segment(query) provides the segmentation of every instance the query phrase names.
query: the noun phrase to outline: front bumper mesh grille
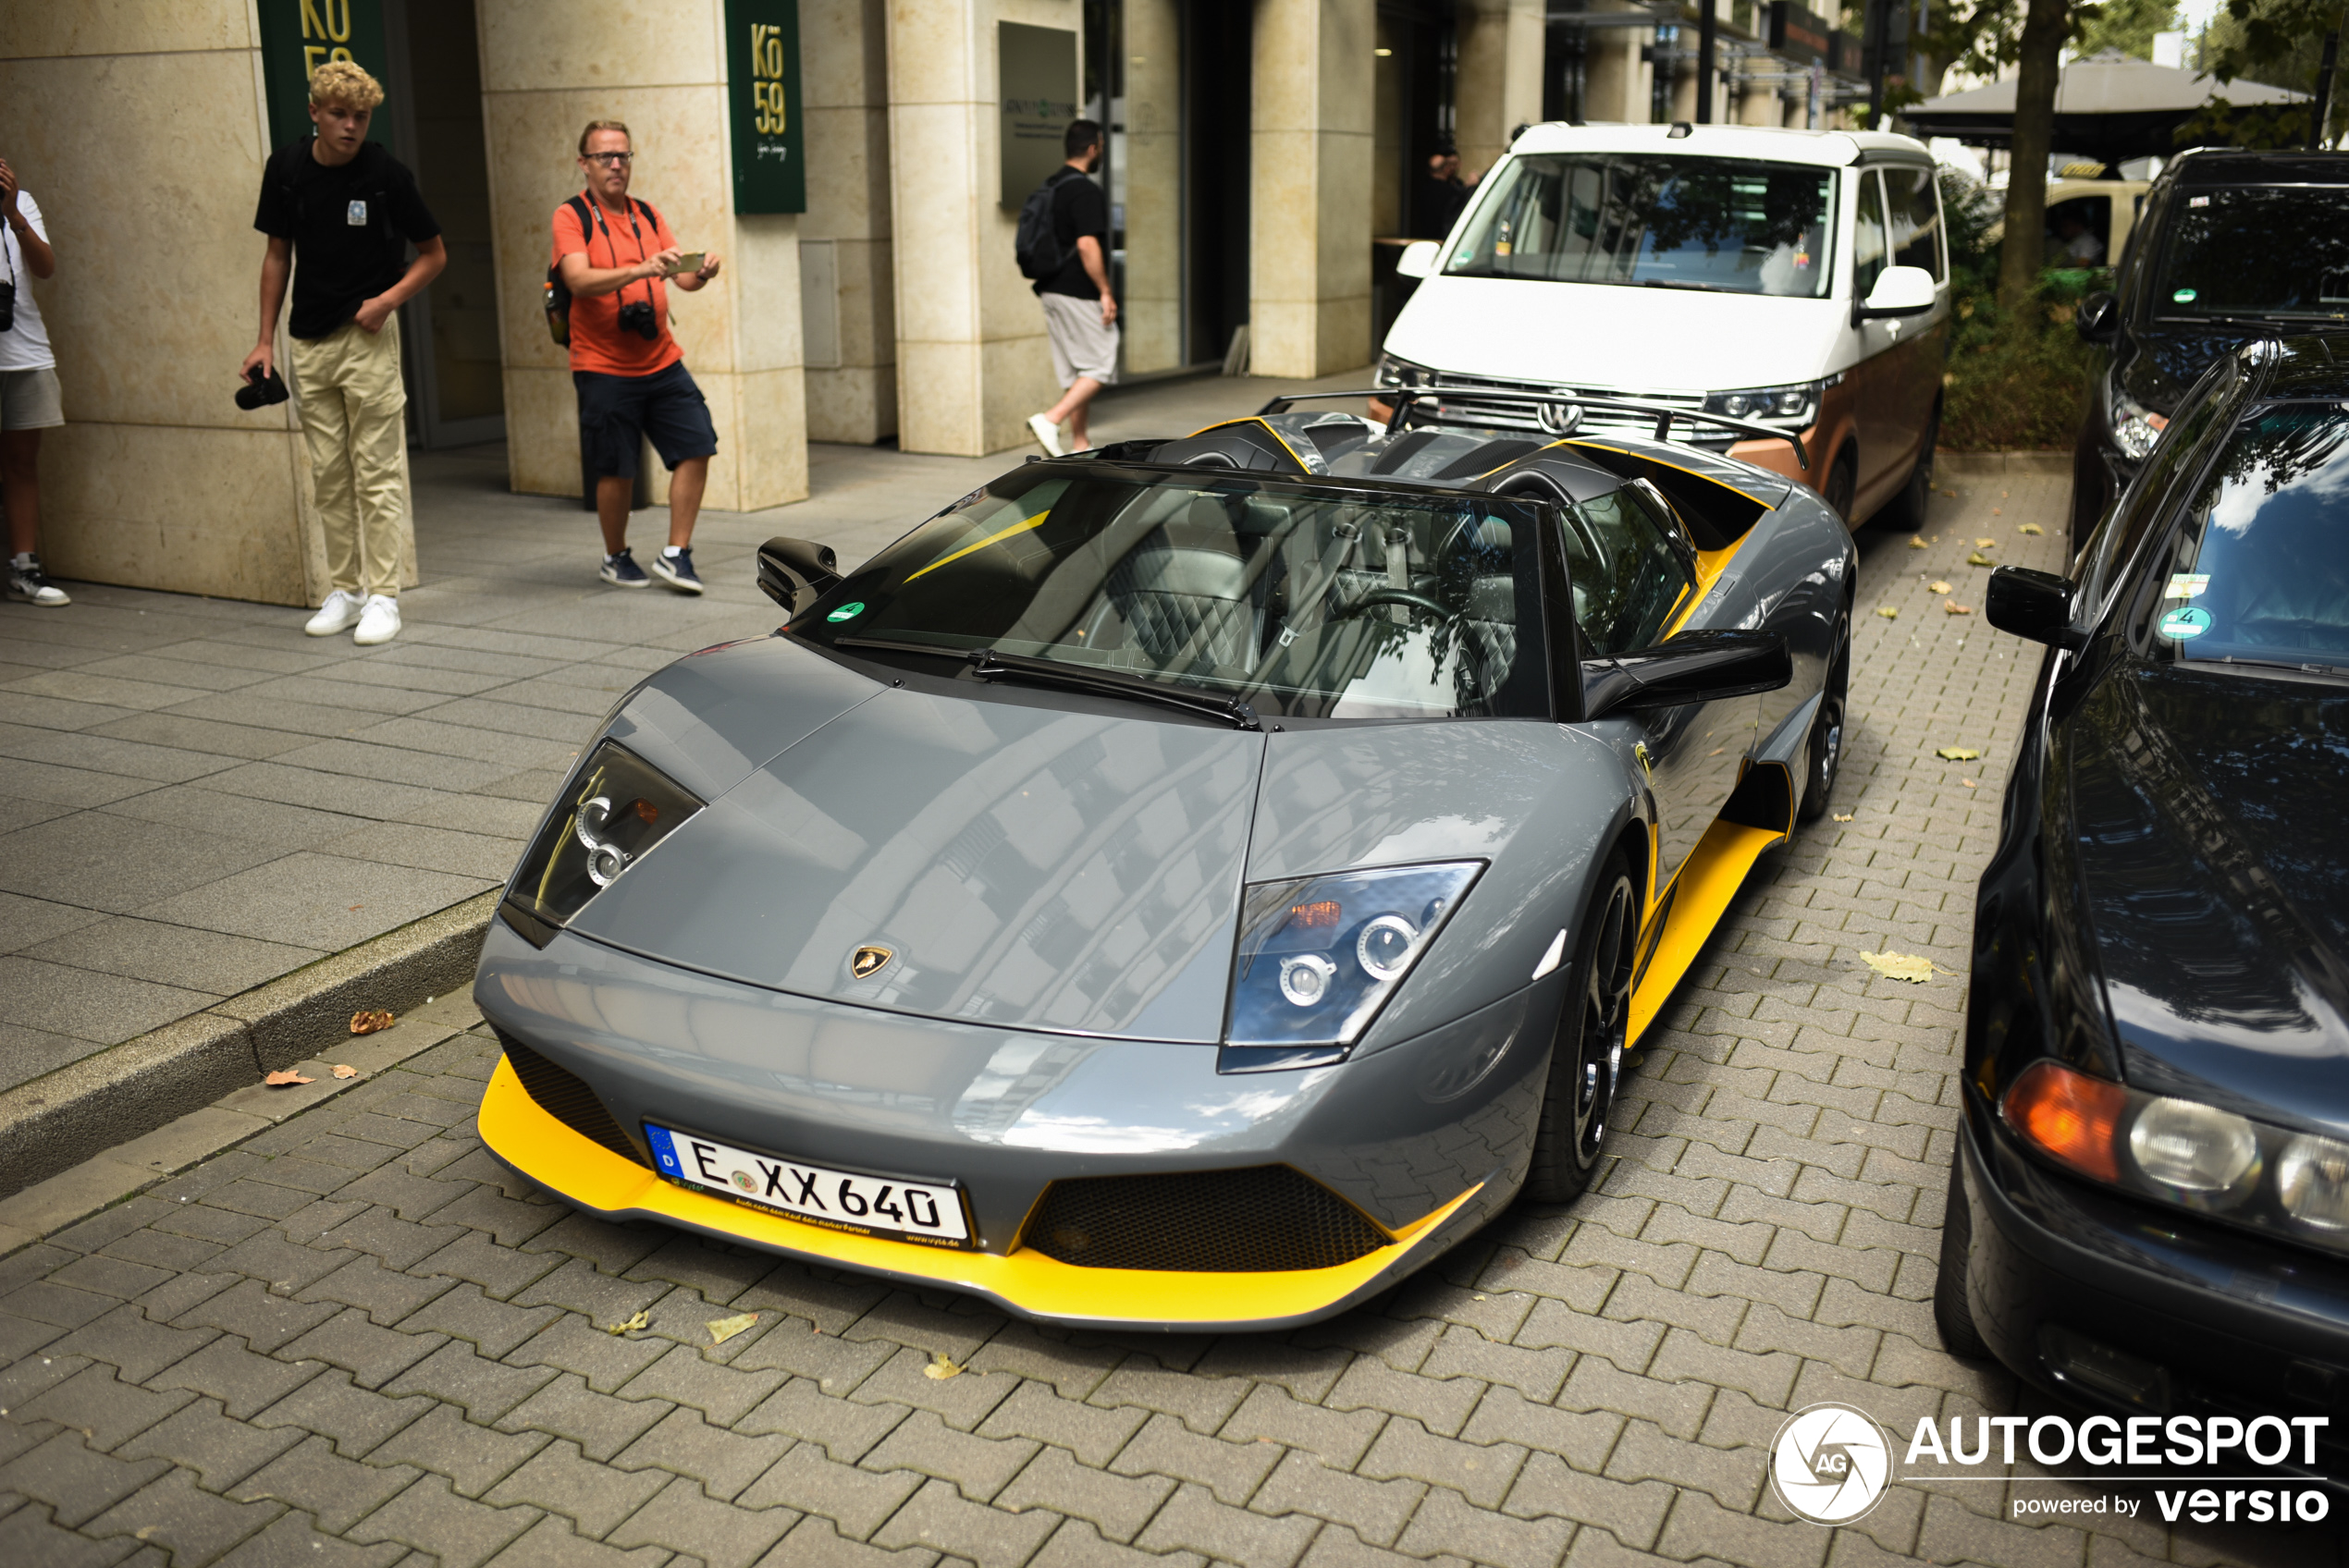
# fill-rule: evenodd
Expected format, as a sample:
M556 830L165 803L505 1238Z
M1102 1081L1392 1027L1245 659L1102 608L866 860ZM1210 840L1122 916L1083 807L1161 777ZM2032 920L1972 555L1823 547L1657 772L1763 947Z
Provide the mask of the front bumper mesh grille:
M529 1096L543 1109L578 1133L642 1167L649 1164L590 1086L578 1076L515 1039L500 1035L505 1056Z
M1389 1238L1349 1202L1287 1165L1270 1166L1192 1173L1064 1180L1050 1186L1026 1231L1024 1243L1063 1263L1084 1267L1178 1272L1263 1272L1326 1268L1351 1262L1389 1244Z

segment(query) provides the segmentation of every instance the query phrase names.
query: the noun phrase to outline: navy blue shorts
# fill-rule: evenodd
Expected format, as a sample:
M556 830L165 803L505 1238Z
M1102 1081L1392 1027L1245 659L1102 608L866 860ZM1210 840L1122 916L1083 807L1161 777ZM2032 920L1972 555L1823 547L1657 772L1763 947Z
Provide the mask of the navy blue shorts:
M673 472L682 461L715 455L719 445L704 396L682 361L646 376L627 376L574 370L584 466L591 476L633 478L637 473L643 438L648 437L665 466Z

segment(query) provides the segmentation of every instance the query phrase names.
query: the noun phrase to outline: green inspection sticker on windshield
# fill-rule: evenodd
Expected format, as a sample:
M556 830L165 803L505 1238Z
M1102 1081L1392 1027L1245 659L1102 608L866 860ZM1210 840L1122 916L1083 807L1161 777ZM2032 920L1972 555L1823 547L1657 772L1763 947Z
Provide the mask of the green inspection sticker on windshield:
M2171 574L2163 598L2196 598L2207 592L2210 579L2208 574Z
M867 607L863 601L854 601L841 606L829 613L826 619L830 622L836 623L850 620L862 614Z
M2197 290L2190 288L2176 289L2172 296L2173 302L2183 303L2192 303L2197 299Z
M2190 640L2208 631L2211 624L2211 617L2208 611L2196 607L2183 607L2163 612L2158 624L2159 634L2166 638L2181 641Z

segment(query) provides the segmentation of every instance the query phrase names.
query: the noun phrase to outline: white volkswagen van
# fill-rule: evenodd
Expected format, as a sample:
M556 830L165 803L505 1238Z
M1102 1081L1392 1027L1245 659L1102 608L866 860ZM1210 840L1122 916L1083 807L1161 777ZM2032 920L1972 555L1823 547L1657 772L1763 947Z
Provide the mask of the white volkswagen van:
M1811 464L1799 470L1789 444L1679 422L1671 433L1809 483L1854 527L1888 508L1912 525L1922 520L1938 419L1949 318L1948 257L1933 162L1921 141L1891 134L1725 127L1544 124L1528 129L1482 181L1469 208L1441 245L1422 240L1405 251L1396 270L1421 280L1389 333L1377 372L1381 386L1434 386L1441 398L1414 398L1410 421L1601 439L1610 431L1653 434L1654 421L1632 414L1476 396L1495 389L1627 398L1754 421L1800 434Z

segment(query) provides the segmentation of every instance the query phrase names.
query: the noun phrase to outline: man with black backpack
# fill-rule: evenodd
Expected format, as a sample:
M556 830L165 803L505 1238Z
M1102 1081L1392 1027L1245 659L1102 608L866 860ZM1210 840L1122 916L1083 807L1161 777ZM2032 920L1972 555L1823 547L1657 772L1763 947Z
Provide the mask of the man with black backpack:
M397 309L430 284L446 264L446 246L409 170L366 134L384 89L356 63L342 59L321 64L311 78L310 115L317 134L278 149L267 161L254 226L268 238L260 281L260 337L239 372L249 386L276 382L275 336L291 270L290 359L332 589L304 631L315 637L352 629L362 646L389 642L401 628L398 604L400 561L408 502L404 467L405 404ZM409 242L418 255L402 263Z
M1053 408L1030 416L1027 424L1048 455L1063 456L1058 426L1068 423L1073 451L1089 448L1088 405L1103 386L1115 383L1119 347L1118 311L1107 272L1110 234L1108 203L1101 189L1088 177L1098 165L1102 152L1101 126L1088 118L1073 121L1064 135L1065 163L1023 205L1015 239L1019 263L1043 305L1056 375L1066 393Z
M669 544L651 561L651 575L677 592L698 594L704 590L691 557L691 540L717 439L712 417L670 329L666 286L697 291L720 271L717 254L685 256L661 216L650 204L629 195L634 153L628 127L617 120L596 120L580 137L578 160L587 186L553 214L553 256L547 286L548 326L568 348L577 397L584 463L592 484L605 551L598 575L607 582L633 589L648 585L646 570L633 560L626 534L641 446L647 437L670 473Z

